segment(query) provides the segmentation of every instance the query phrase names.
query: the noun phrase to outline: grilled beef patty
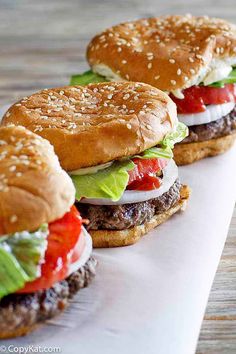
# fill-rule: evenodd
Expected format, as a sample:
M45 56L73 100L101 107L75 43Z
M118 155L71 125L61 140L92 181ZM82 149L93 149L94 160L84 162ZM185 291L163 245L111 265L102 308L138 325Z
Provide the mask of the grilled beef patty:
M189 129L189 135L181 142L184 143L200 142L204 141L222 137L231 134L236 133L236 104L234 108L227 116L223 117L213 122L212 122L205 124L190 126Z
M76 205L78 208L82 217L91 220L86 229L90 230L106 229L113 230L121 230L130 228L144 223L150 220L155 214L159 214L171 208L180 198L180 189L181 185L179 180L177 179L170 189L165 193L159 197L143 202L119 205L99 205L85 204L77 202Z
M3 298L0 302L0 334L7 333L11 336L25 328L29 331L36 325L54 316L64 309L68 304L70 299L81 289L88 285L95 274L95 269L97 262L93 257L90 257L86 264L77 271L73 273L66 279L57 283L52 287L50 289L44 290L29 294L11 294Z

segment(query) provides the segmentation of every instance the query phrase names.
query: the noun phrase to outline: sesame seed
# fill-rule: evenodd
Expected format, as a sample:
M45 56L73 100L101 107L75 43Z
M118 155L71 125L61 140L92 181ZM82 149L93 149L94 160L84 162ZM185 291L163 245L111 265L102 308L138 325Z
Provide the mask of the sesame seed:
M41 126L36 126L35 130L34 128L34 132L40 131L39 132L43 131L43 127Z
M132 125L128 123L127 126L127 127L129 130L132 129Z
M27 166L31 163L27 160L23 160L22 163L23 164Z
M176 81L174 80L170 80L170 81L172 85L176 85Z
M160 77L160 75L157 75L153 78L156 80L158 80Z
M122 60L122 64L127 64L127 61L126 60Z
M18 219L17 215L12 215L10 218L10 223L15 223Z
M150 69L152 68L152 63L148 63L147 68Z
M176 63L175 62L175 60L173 59L169 59L169 62L172 64Z
M180 68L177 70L177 75L180 76L182 72Z
M10 166L9 170L10 172L14 172L16 170L16 166L12 165L14 166Z
M128 93L124 95L123 98L125 100L126 100L130 97L130 93L129 95Z

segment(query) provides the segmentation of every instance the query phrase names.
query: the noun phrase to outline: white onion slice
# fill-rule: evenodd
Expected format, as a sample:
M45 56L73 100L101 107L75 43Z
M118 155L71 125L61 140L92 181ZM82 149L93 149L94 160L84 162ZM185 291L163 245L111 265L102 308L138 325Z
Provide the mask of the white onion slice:
M108 199L94 199L84 198L80 200L80 203L83 203L97 205L119 205L124 204L135 203L149 200L155 198L159 197L170 189L170 188L174 183L178 176L178 169L173 159L171 159L168 164L163 171L163 177L161 186L157 189L152 190L148 191L126 190L123 194L119 201L114 202Z
M211 105L207 106L205 111L204 112L189 114L178 114L178 117L179 121L189 126L204 124L206 124L217 120L225 116L232 111L235 105L235 102L229 102L227 103L215 105Z
M84 227L82 227L82 232L85 239L85 246L82 254L80 258L75 262L70 265L68 270L67 277L71 274L76 271L80 268L85 265L91 255L92 251L92 241L91 237Z

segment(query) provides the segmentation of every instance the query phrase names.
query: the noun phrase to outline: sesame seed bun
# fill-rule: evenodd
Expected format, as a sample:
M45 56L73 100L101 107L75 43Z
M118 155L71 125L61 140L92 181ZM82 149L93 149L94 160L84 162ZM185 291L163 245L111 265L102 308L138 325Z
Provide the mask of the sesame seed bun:
M157 89L143 83L121 82L92 84L85 87L76 86L48 89L34 94L13 105L5 115L2 122L3 126L11 123L24 126L47 139L54 145L55 151L59 158L62 167L68 171L72 171L80 168L98 165L120 158L136 154L154 146L161 141L168 132L172 131L177 120L176 106L166 94Z
M190 189L187 185L182 185L180 192L180 198L176 204L166 211L160 214L155 215L148 221L141 225L136 226L128 229L122 230L89 230L90 234L93 240L93 247L97 248L118 247L131 245L135 243L141 239L145 235L154 228L168 220L171 216L181 210L184 210L187 204L187 202L190 196Z
M218 63L226 63L230 65L236 64L236 27L232 24L224 20L220 19L205 17L195 17L190 15L180 16L167 16L137 20L137 21L123 23L110 28L99 34L92 39L87 50L87 57L90 65L93 71L105 76L110 80L126 80L144 82L152 85L164 91L172 92L177 90L181 90L194 85L199 84L208 71Z
M175 145L174 150L174 159L177 165L186 165L202 159L206 157L212 157L223 153L230 149L233 145L236 139L236 134L230 134L223 137L213 139L200 142L186 143L182 143Z
M48 142L37 135L27 130L23 127L17 127L12 125L0 128L0 230L0 235L12 233L25 230L32 231L36 230L39 226L45 223L51 222L63 216L69 209L74 202L75 196L75 191L72 183L69 177L61 168L52 146Z

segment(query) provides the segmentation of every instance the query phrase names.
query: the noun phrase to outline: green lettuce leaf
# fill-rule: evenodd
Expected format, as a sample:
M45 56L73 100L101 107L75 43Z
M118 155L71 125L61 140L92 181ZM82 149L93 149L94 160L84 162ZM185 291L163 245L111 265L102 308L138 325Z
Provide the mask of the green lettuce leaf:
M132 157L137 158L143 159L160 158L165 158L169 159L173 157L173 154L172 149L171 149L167 147L163 148L153 147L152 148L145 150L142 154L138 155L135 155Z
M220 87L220 88L224 87L225 84L231 84L236 83L236 68L234 68L229 74L227 78L221 80L216 82L209 85L207 86L212 87Z
M34 280L40 276L40 265L45 253L47 245L48 226L44 224L41 228L34 232L29 232L25 231L0 237L0 299L4 296L16 291L24 286L25 283Z
M82 74L73 75L71 78L70 83L70 85L79 85L84 86L88 84L93 83L105 82L107 81L104 77L97 74L90 70L88 71L87 71Z
M76 197L79 201L82 197L91 198L103 198L110 199L113 201L118 201L121 197L128 183L129 177L128 171L132 170L135 165L132 161L127 159L123 161L116 161L110 166L93 174L81 175L73 175L71 176L76 189Z
M188 129L186 125L180 122L179 122L177 126L175 131L167 134L164 139L160 142L160 147L153 147L144 151L142 154L138 155L134 155L133 157L142 159L157 158L167 158L169 159L173 157L173 154L172 149L174 148L174 144L175 144L182 141L188 134Z
M168 133L162 141L161 144L162 148L167 149L173 149L175 144L181 142L187 135L188 137L188 127L184 124L180 122L178 122L178 124L175 130L175 131Z
M13 293L17 290L23 287L26 282L27 282L28 278L26 274L23 269L22 269L14 256L9 252L5 249L0 247L0 299L5 296L11 293Z

